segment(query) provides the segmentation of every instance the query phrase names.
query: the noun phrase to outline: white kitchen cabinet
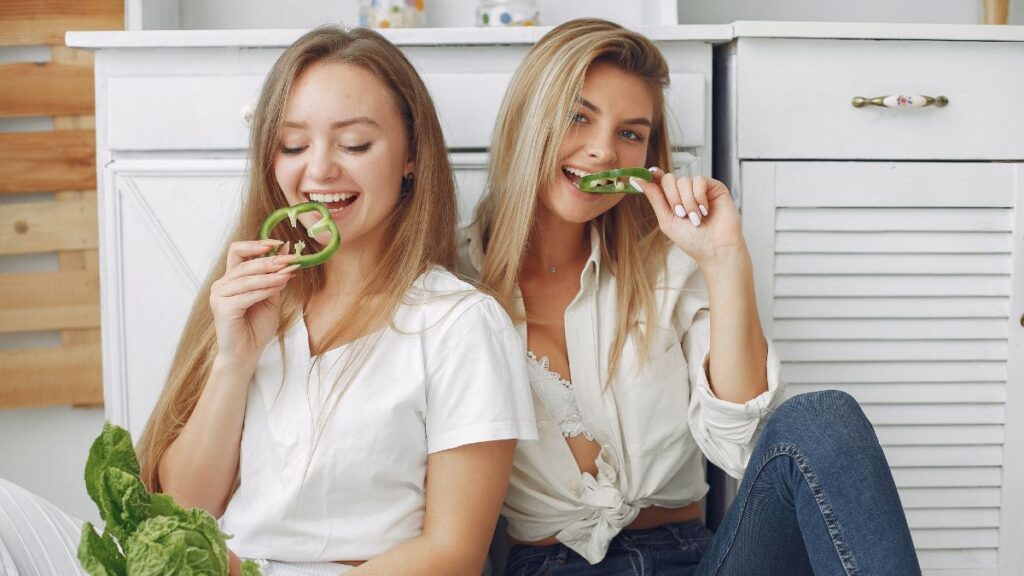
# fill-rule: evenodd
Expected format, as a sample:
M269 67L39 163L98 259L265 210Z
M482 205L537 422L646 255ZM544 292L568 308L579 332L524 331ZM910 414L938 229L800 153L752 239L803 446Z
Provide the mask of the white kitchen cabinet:
M727 142L720 133L715 167L741 200L744 228L753 258L759 310L765 330L775 341L792 394L830 388L846 390L861 402L889 459L925 574L939 575L1024 574L1024 310L1024 111L1018 106L1024 83L1024 42L920 41L815 38L803 28L791 37L778 25L768 34L751 24L748 32L718 51L716 109L725 112L720 125L733 135ZM854 108L851 99L892 94L946 95L950 104L941 108Z
M243 193L248 127L243 117L256 101L262 80L281 51L303 33L299 30L71 33L68 44L96 50L96 121L99 180L101 285L105 404L106 416L138 437L163 386L180 333L199 288L230 230ZM517 64L546 28L478 29L385 30L385 35L403 50L427 82L439 114L458 181L460 218L467 222L484 188L491 132L502 97ZM658 43L670 62L672 87L667 101L671 111L675 159L684 171L710 172L712 43L729 40L729 26L658 27L644 31Z

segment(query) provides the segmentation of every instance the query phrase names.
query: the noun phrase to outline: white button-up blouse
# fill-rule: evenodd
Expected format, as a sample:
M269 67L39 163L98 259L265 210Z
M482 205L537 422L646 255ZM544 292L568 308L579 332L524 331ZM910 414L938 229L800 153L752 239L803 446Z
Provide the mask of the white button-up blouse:
M708 489L702 454L733 477L741 478L762 424L781 399L778 359L769 341L767 369L768 390L742 405L718 399L708 385L707 366L710 343L710 316L706 283L695 261L678 248L670 248L666 266L655 284L654 326L642 327L654 331L649 358L640 363L632 338L625 344L618 367L607 386L609 362L616 329L616 279L609 269L602 268L599 234L591 230L591 254L580 276L580 291L565 311L564 323L572 385L584 424L602 448L597 461L598 476L581 472L557 424L534 391L539 441L519 444L503 511L512 537L522 541L535 541L553 536L594 564L603 558L612 539L646 507L680 508L704 497ZM477 231L471 227L464 233L464 269L479 271L483 256ZM526 341L526 325L516 326L520 336Z

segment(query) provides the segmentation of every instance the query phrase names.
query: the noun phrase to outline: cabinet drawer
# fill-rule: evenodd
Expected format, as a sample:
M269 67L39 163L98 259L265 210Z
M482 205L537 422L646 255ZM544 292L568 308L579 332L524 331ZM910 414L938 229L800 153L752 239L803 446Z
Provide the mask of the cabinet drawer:
M264 78L261 74L238 75L191 74L187 75L113 77L108 80L107 87L111 111L108 115L108 148L119 151L140 150L245 150L248 145L249 128L243 117L245 111L255 106ZM480 150L489 148L492 130L512 72L457 72L420 70L439 115L447 144L450 148ZM673 73L667 99L674 146L700 147L705 144L707 82L703 75L695 73Z
M738 43L738 137L740 158L833 159L1024 159L1024 104L1024 43L906 41L823 40L743 38ZM915 108L854 107L851 100L858 96L868 98L892 95L947 96L948 106Z

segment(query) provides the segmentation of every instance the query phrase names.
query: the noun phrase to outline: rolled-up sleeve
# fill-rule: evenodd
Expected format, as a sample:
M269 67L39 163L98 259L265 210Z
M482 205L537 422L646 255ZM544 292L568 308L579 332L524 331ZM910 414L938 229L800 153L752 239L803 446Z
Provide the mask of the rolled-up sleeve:
M768 390L741 404L719 399L711 389L708 376L710 345L710 312L708 306L706 285L700 271L694 271L685 283L676 306L676 326L683 332L682 345L687 360L690 386L689 425L691 433L701 450L708 459L731 476L738 478L742 477L761 428L767 417L781 401L784 386L779 377L780 365L772 343L768 341L766 372Z

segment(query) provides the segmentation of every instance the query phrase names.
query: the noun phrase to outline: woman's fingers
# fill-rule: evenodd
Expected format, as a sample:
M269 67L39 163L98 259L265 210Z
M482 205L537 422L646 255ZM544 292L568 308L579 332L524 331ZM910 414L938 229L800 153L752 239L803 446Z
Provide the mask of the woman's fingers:
M693 188L694 198L697 204L698 209L702 217L708 217L710 203L708 197L709 183L708 179L703 176L698 176L693 179Z
M229 247L227 261L227 271L250 259L266 254L275 246L279 246L282 242L278 240L259 240L257 241L240 241L232 242Z
M291 254L280 254L275 256L261 257L251 259L239 264L227 271L222 280L229 281L246 276L275 273L290 265L298 256Z
M701 223L701 218L698 212L698 207L697 202L694 196L693 180L688 177L683 177L677 179L677 186L679 193L681 203L683 207L684 214L679 217L687 216L694 226L699 226Z
M237 310L247 310L254 305L270 298L281 291L287 284L287 280L277 285L244 293L230 298L231 307Z
M287 283L293 275L291 272L285 272L283 268L281 272L265 274L243 276L224 283L218 286L215 292L216 297L227 298Z

